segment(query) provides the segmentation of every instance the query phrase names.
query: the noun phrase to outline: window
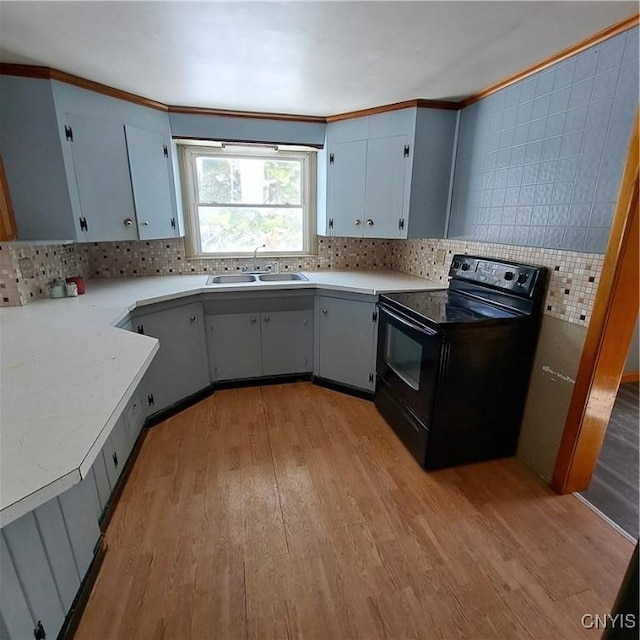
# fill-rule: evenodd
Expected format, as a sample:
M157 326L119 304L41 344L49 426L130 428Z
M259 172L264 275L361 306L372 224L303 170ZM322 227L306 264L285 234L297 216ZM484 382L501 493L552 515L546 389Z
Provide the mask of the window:
M315 247L314 191L315 152L262 145L227 145L219 143L215 146L184 146L181 151L187 222L187 238L191 255L206 256L239 256L251 254L257 246L265 245L260 255L291 255L311 253Z

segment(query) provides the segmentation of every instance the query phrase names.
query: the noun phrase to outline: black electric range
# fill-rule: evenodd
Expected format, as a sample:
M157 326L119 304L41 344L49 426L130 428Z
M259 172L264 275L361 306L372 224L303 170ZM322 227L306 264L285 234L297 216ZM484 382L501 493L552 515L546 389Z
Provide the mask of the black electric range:
M515 454L535 349L547 274L544 268L473 256L454 255L449 272L449 289L380 295L377 370L375 402L380 412L425 469L435 469Z

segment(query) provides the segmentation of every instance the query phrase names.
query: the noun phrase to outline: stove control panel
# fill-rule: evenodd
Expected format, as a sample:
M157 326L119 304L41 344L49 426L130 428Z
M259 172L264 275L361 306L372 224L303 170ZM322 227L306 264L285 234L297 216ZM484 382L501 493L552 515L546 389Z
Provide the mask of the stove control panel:
M452 260L449 275L452 279L478 283L527 297L531 296L537 281L540 269L532 266L485 258L456 254Z

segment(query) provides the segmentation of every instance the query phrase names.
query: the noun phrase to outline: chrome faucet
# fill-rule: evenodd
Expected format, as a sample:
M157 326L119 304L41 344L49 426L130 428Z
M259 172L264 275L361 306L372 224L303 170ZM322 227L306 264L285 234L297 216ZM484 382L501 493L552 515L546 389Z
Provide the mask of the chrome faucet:
M261 244L256 247L253 253L253 262L252 271L257 271L257 251L262 248L266 248L266 244Z

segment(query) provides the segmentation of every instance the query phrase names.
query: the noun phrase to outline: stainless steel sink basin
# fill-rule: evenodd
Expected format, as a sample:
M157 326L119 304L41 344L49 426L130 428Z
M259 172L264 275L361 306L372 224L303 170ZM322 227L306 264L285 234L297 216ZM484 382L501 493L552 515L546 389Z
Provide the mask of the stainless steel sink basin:
M305 276L299 273L269 273L269 274L258 275L259 280L267 282L289 281L293 281L308 280Z
M224 275L210 276L207 280L206 285L216 284L248 283L255 282L256 278L252 275L238 274L230 274L228 275Z

